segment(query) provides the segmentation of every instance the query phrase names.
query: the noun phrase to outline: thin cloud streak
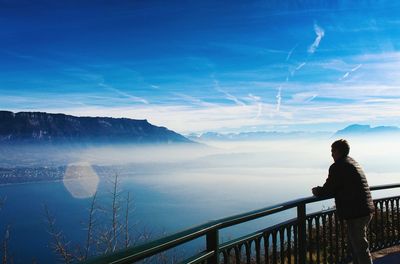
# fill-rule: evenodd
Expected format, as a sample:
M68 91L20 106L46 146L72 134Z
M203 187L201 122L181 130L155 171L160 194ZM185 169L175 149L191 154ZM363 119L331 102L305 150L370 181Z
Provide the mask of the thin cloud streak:
M210 103L186 94L178 93L174 93L174 95L193 105L204 107L212 107L216 105L211 103Z
M276 111L279 112L280 112L281 102L281 98L282 100L281 94L282 86L279 86L278 90L278 94L276 96L277 103L276 104Z
M224 94L226 96L225 98L234 102L238 105L241 106L245 106L246 104L241 101L236 97L225 91L220 88L219 83L217 80L214 80L214 82L215 90L219 92Z
M350 74L356 71L360 68L361 68L362 64L360 64L358 65L349 71L344 74L339 80L343 80L347 78Z
M291 71L290 72L290 76L294 76L296 72L303 68L306 64L306 62L303 62L299 64L296 68ZM286 81L287 83L289 80L289 76L287 76Z
M300 70L300 69L306 65L306 62L304 62L302 63L295 68L296 71Z
M310 46L308 49L308 53L312 54L315 53L315 52L319 45L321 41L325 34L324 29L319 26L315 23L314 24L314 30L316 35L317 35L314 41Z
M253 100L256 105L257 105L258 108L257 115L253 118L257 119L261 117L262 113L262 105L263 105L261 101L261 97L257 96L254 95L250 93L249 95L248 93L248 97L252 100Z
M288 62L292 55L294 51L298 46L298 44L296 44L296 46L291 49L288 53L287 57L286 58L286 62Z
M82 116L83 115L109 116L114 117L125 117L137 119L146 119L150 122L156 125L160 125L181 133L203 132L210 131L215 131L223 129L228 129L232 130L245 126L252 126L263 125L264 119L254 119L254 112L258 111L258 105L252 105L244 107L236 105L228 106L224 105L220 105L212 107L203 107L203 108L183 106L162 106L148 107L143 105L140 107L118 107L114 108L92 107L77 108L63 109L63 112L70 114ZM49 112L58 111L58 109L48 109ZM264 106L268 109L271 109L271 106Z
M98 83L98 85L109 90L114 92L118 94L119 95L126 97L130 99L134 102L142 103L145 104L149 104L149 103L146 99L139 97L133 96L127 93L113 87L104 83Z
M236 105L243 106L247 105L234 96L220 89L218 89L216 90L222 93L226 96L225 98L232 101L236 103Z
M302 103L309 102L313 100L317 97L317 94L313 93L305 92L307 93L298 93L293 95L292 97L292 101L296 103Z

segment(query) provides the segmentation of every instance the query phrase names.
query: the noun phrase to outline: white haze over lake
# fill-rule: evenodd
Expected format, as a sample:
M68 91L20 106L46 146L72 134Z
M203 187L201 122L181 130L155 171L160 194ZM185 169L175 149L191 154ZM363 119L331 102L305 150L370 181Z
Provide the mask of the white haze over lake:
M330 146L334 139L294 139L286 140L231 142L203 142L208 146L142 146L104 147L92 148L80 153L79 160L98 165L116 165L116 171L125 179L129 179L126 185L132 184L146 186L157 192L171 195L197 206L225 208L221 211L221 217L226 213L236 213L311 195L311 187L318 185L322 185L326 179L329 166L333 163L330 152ZM398 162L400 142L391 137L381 138L375 137L349 140L351 147L350 155L358 161L365 170L370 186L400 182L400 166Z

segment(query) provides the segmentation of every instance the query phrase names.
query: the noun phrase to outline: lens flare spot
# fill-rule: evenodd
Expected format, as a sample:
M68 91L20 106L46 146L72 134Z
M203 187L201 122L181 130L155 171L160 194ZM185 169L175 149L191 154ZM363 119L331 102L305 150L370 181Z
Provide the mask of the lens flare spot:
M75 198L80 198L80 199L92 197L96 193L99 182L99 178L98 176L90 164L86 162L81 162L77 163L72 163L67 166L63 179L64 185L71 195Z

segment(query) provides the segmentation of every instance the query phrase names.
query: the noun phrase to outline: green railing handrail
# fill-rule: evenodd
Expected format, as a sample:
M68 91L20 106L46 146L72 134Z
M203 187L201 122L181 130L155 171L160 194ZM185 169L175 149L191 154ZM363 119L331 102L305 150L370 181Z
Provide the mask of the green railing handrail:
M84 264L95 264L110 263L114 264L121 263L128 263L128 261L136 261L160 253L164 251L200 237L207 235L207 243L211 234L216 231L217 235L213 239L218 239L218 230L266 216L296 207L298 208L298 214L305 218L305 205L311 203L328 199L332 199L332 197L323 197L319 198L312 196L303 198L293 200L275 205L228 217L217 220L210 221L204 224L193 227L153 241L137 246L125 249L106 255L98 256L81 263ZM369 187L371 191L382 190L387 189L400 188L400 183L398 184L389 184ZM205 253L203 254L209 256L213 255L217 259L217 250Z

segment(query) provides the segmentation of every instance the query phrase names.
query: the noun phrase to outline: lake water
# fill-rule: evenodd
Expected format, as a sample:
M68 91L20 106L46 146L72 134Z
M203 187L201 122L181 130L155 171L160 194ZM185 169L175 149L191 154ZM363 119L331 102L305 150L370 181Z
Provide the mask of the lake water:
M107 149L98 149L81 154L78 160L85 160L89 164L102 164L106 166L112 166L119 175L121 199L129 192L133 195L133 208L130 221L133 225L132 234L137 235L144 232L154 238L177 231L212 220L264 207L300 197L309 196L311 187L324 183L331 160L329 150L329 140L315 143L295 141L289 142L244 143L233 145L226 143L217 143L218 150L210 153L184 155L180 152L163 151L167 153L174 153L174 158L152 157L153 149L143 157L125 160L117 159L119 164L112 164L116 153L122 153L124 157L136 157L137 153L124 153L128 149L123 149L107 154ZM0 197L6 197L5 203L0 212L0 234L4 234L5 227L10 224L10 251L16 263L30 263L34 258L39 263L54 263L57 259L51 247L51 237L47 231L44 204L54 217L56 227L61 230L72 248L86 240L86 225L92 197L80 198L67 186L80 186L77 190L83 191L79 181L70 180L68 184L62 181L0 186ZM388 148L385 153L370 152L364 151L385 147L376 143L367 145L355 142L354 147L354 157L361 163L366 171L370 185L385 184L399 182L399 170L394 156L395 148ZM224 230L222 239L234 237L244 232L252 231L291 216L292 212L248 224L235 229ZM107 211L112 202L110 193L113 174L108 177L102 175L96 190L98 194L97 205ZM310 211L333 205L331 201L309 206ZM375 197L389 193L374 193ZM103 212L103 217L105 222L108 215Z

